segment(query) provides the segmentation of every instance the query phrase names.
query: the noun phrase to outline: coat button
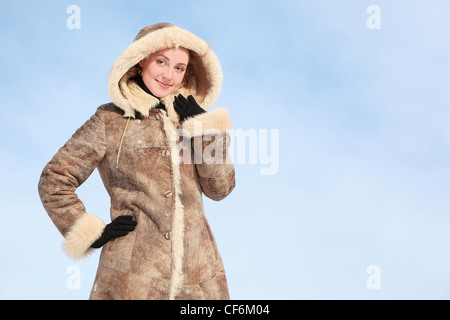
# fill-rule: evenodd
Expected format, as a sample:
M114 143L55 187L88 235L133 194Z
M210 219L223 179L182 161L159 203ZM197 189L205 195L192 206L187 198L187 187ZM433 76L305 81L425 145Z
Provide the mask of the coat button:
M171 191L167 191L163 194L165 198L168 198L172 196L172 192Z
M171 233L170 232L166 232L164 236L166 240L170 240Z
M166 157L168 157L170 155L170 151L166 149L166 150L161 151L161 156Z
M136 119L135 122L137 124L138 124L142 121L140 119Z

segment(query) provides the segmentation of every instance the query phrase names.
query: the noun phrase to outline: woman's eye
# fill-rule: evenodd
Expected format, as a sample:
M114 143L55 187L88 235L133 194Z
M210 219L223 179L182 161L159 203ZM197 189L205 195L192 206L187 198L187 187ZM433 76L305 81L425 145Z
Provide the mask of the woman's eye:
M180 67L179 67L176 69L180 72L184 72L184 68Z
M164 60L157 60L157 63L161 65L165 64L164 63Z

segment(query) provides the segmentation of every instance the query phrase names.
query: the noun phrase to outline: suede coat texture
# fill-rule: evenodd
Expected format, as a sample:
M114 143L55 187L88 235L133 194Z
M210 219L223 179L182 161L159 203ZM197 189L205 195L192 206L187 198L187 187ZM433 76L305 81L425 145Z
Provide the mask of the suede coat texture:
M111 221L122 215L132 215L137 224L135 230L122 237L115 238L104 245L101 251L98 270L89 299L230 299L223 263L204 212L202 194L214 200L221 200L231 192L235 185L234 167L227 152L229 141L227 131L232 128L230 116L225 108L209 109L217 99L222 82L222 74L219 62L207 43L193 34L172 24L160 23L142 29L128 48L118 57L111 70L108 81L108 89L112 102L99 107L93 116L79 128L44 168L39 181L38 189L43 205L53 222L64 237L64 250L73 258L83 258L92 251L91 245L102 233L106 224L96 215L88 213L75 191L97 168L111 200ZM137 76L139 61L158 51L181 46L190 51L189 64L182 87L175 94L159 99L143 91L133 79ZM173 107L174 97L180 93L186 97L191 93L206 112L181 122ZM165 109L155 108L161 103L165 104Z

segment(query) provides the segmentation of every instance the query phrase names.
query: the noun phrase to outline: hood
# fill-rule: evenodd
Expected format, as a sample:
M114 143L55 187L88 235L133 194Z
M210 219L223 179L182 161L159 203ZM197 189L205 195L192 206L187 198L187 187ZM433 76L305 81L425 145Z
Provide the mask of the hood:
M148 116L150 110L158 105L160 101L165 104L169 117L174 120L179 118L173 108L173 101L175 96L181 93L185 96L192 95L205 111L214 104L220 93L222 82L222 71L218 59L211 49L207 42L188 31L169 23L158 23L143 28L137 35L133 41L116 60L111 69L108 80L108 91L113 103L124 111L124 117L135 117L136 110L144 116ZM151 54L161 50L178 47L183 47L191 51L189 63L182 86L176 93L165 97L161 100L148 94L132 79L137 76L139 68L137 63Z

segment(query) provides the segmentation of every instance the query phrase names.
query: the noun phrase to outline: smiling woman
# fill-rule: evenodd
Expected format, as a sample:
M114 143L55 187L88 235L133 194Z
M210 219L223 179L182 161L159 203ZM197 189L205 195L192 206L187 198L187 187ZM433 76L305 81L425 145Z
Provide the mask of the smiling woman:
M150 55L149 57L139 62L140 69L139 74L147 88L158 98L163 98L169 94L172 94L178 90L182 84L189 61L189 51L184 48L181 47L177 48L171 48L159 51Z
M232 128L228 110L221 108L207 112L217 99L222 84L222 75L219 61L206 42L189 32L171 24L163 23L143 28L131 45L118 57L111 70L108 84L112 102L99 107L94 115L77 131L44 168L39 183L39 193L43 204L53 222L65 238L64 248L72 258L82 258L96 248L103 247L96 277L90 299L229 299L228 286L223 263L203 209L202 194L216 201L226 198L235 186L234 165L228 160L225 132ZM111 222L107 224L94 214L89 214L74 192L97 167L111 200ZM180 128L191 139L200 139L203 144L199 149L194 149L188 161L180 162L180 152L175 139ZM223 140L223 159L215 163L192 160L202 158L209 144ZM212 138L209 129L216 129ZM192 131L199 126L204 129Z

